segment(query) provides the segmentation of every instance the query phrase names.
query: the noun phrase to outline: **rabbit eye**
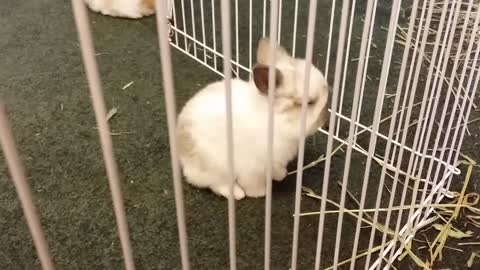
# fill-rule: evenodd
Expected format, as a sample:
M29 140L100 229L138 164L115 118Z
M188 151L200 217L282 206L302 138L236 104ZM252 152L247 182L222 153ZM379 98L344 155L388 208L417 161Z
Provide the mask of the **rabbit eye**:
M313 100L308 100L307 103L308 107L309 106L315 105L316 101L315 99L311 99ZM297 106L302 106L302 100L298 99L294 101L294 104Z

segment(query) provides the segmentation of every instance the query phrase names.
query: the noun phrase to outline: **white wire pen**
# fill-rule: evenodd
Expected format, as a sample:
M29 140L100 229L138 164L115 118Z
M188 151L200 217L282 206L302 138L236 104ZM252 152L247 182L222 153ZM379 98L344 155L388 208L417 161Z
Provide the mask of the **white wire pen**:
M434 89L436 89L436 84L438 81L438 68L437 73L433 82L433 87L429 87L432 81L433 71L436 65L436 59L438 55L443 55L447 38L445 35L443 42L441 46L440 54L438 54L438 50L440 46L440 40L442 36L441 31L444 26L446 13L448 5L446 4L448 0L445 0L440 21L438 28L440 34L436 35L435 43L432 55L432 59L430 65L426 84L425 89L432 89L428 106L427 111L430 111L431 104L433 97L436 92ZM428 142L432 131L433 124L435 123L435 119L431 117L430 124L428 129L426 142L424 146L423 154L425 154L429 146ZM427 190L425 187L422 192L422 199L426 199L425 198ZM427 120L423 122L422 133L426 128ZM420 164L420 170L424 169L423 168L423 163L424 159L422 156L422 160ZM447 29L451 22L452 17L450 15L447 25ZM434 114L436 110L436 104L432 110ZM421 176L421 170L417 175ZM441 63L442 59L439 60L439 64ZM415 224L419 222L418 218ZM425 91L426 94L429 91ZM448 59L443 59L445 61ZM422 136L423 139L423 133Z
M433 10L434 3L431 3L428 12L427 20L425 26L425 32L422 41L420 51L421 52L419 57L422 57L417 63L416 71L412 88L416 89L421 69L421 65L423 58L422 54L423 54L428 35L428 29L430 28L431 14ZM401 197L400 204L404 204L406 199L410 177L408 175L404 182L404 186ZM413 146L416 150L419 146L418 138L419 124L416 129L415 136L413 142ZM403 209L401 209L398 214L397 219L397 224L395 228L395 232L398 232L400 228L399 222L401 222L402 215L403 213ZM387 261L391 262L395 251L394 248L397 243L398 239L394 239L392 243L393 247L390 251L389 260ZM412 172L413 159L411 157L408 164L407 172ZM420 120L423 116L424 112L425 103L423 103L420 115ZM407 132L404 132L402 140L402 143L407 136ZM456 25L456 18L458 13L455 13L453 25ZM407 113L407 119L410 120L410 115L408 110ZM459 9L459 5L457 5L457 12ZM434 183L435 183L436 179L433 179ZM447 46L447 52L449 49ZM448 104L448 101L444 102Z
M232 48L230 31L231 27L230 4L226 1L221 1L222 38L224 75L226 111L226 122L227 150L229 178L231 182L230 189L230 195L228 199L228 214L229 236L229 244L230 266L230 270L236 270L237 266L236 257L236 235L235 208L234 189L235 179L233 133L232 112L231 77L232 79L231 60Z
M170 149L170 153L172 169L176 208L177 214L177 222L181 257L182 269L186 270L190 269L187 235L185 217L182 178L181 178L177 147L176 132L176 113L175 96L172 65L171 61L170 48L166 37L168 33L167 26L165 20L166 16L164 6L164 1L160 0L156 0L157 25L160 54L160 58L162 67L162 74L164 86L165 101L167 113L167 119Z
M359 91L361 86L362 80L361 81L363 71L367 69L365 65L365 59L368 59L368 52L366 43L370 28L374 21L374 10L376 2L369 0L367 3L366 13L362 36L362 41L359 54L359 62L357 68L356 78L353 99L351 120L349 128L349 132L347 140L347 148L344 168L341 192L340 197L340 209L338 217L333 264L333 268L338 267L338 262L340 249L340 245L343 226L343 221L344 210L348 180L349 176L353 142L354 140L355 122L357 121L359 97ZM347 55L349 52L347 49Z
M295 57L296 53L297 33L298 27L297 29L298 19L298 0L295 0L294 17L293 29L292 46L292 57Z
M200 0L201 18L202 36L202 43L205 44L206 44L206 34L205 25L204 8L204 0ZM204 59L204 63L207 64L207 55L206 48L204 45L203 49Z
M312 63L315 26L317 10L317 0L310 0L308 20L305 65L305 73L301 115L300 133L300 138L298 150L295 196L294 223L293 231L292 254L292 261L291 270L296 270L297 268L299 228L300 216L301 198L303 174L303 167L305 148L305 138L306 122L307 102L309 93L310 81L310 74Z
M390 223L391 214L394 200L398 183L399 172L399 168L402 163L403 153L405 148L406 138L407 132L404 132L402 137L400 149L398 155L393 184L389 201L388 208L390 209L387 213L385 224L388 227ZM411 76L413 72L414 63L416 63L417 71L419 71L419 67L421 64L421 56L423 53L425 43L421 43L421 48L418 57L413 56L412 59L419 59L415 62L412 60L410 67L409 78L408 76L407 82L406 91L409 91L409 103L405 120L404 125L404 129L408 127L411 114L413 101L415 96L416 88L414 87L410 88ZM383 232L380 252L381 256L394 248L392 241L385 249L386 239L387 235L386 231ZM424 1L420 18L420 29L423 22L427 3L427 1ZM380 268L382 260L382 258L378 258L374 264L369 268L372 269L375 267ZM431 4L427 17L425 29L429 24L429 20L431 17L431 8L433 7ZM404 102L405 103L407 99L407 95L405 95ZM420 35L420 30L418 34L416 40L419 41L418 35ZM399 129L401 125L401 121L398 125ZM426 37L426 31L423 36ZM401 117L402 117L403 112L402 110ZM415 151L417 149L411 148ZM395 231L398 233L398 230Z
M366 162L362 188L358 217L355 231L354 242L351 255L352 259L350 263L350 269L354 270L355 268L356 257L358 249L358 244L361 227L361 221L365 204L368 184L370 177L370 171L373 157L376 146L377 138L376 133L379 129L381 114L383 107L384 96L386 89L395 38L396 30L400 9L401 1L398 0L393 3L389 26L388 35L386 43L386 49L384 53L381 76L380 81L375 108L375 112L373 122L373 130L375 131L370 137L369 147L367 160ZM373 11L374 13L376 9L376 2L375 0ZM366 68L368 64L366 65L363 76L366 74ZM371 27L370 29L370 36L373 31ZM368 51L367 53L367 57L365 61L368 61ZM374 26L372 22L370 26ZM365 76L363 79L365 83Z
M235 0L235 47L235 52L236 56L235 58L237 63L240 63L239 54L240 56L239 37L239 17L238 4L238 0ZM236 73L238 77L239 75L239 67L237 64L236 69Z
M341 20L339 30L339 42L338 42L334 82L333 87L333 91L330 114L328 135L326 156L322 190L322 197L320 209L319 222L316 251L315 266L315 270L319 270L321 263L321 254L323 243L324 226L326 202L329 181L333 146L333 140L335 124L335 119L337 110L338 94L340 86L340 82L344 50L347 19L349 4L349 0L342 1L342 7Z
M411 39L414 25L413 23L415 19L418 5L418 0L413 2L412 13L410 16L410 22L408 31L407 36L406 44L404 50L399 78L399 82L397 87L396 96L393 108L393 115L397 115L399 106L403 80L405 72L407 61L409 56ZM383 160L382 172L381 173L375 206L375 209L379 209L380 207L383 192L387 166L386 166L388 158L392 144L393 133L397 118L393 117L390 124L386 148ZM376 230L378 223L378 216L379 212L375 211L374 213L370 235L368 250L372 250ZM368 253L365 262L365 270L370 265L371 253Z
M437 92L438 94L437 98L435 99L435 103L433 106L432 112L430 118L431 120L429 124L427 135L427 139L423 140L423 139L420 140L425 141L430 141L432 140L431 135L433 130L433 126L436 113L437 113L439 101L442 88L438 88ZM422 157L417 175L421 175L424 167L424 160ZM422 194L421 198L424 199L426 195L426 189L424 188L422 192ZM431 169L431 164L427 173L427 179L431 178L430 177ZM442 129L437 129L437 136L440 136L442 132ZM415 194L419 191L415 190L414 191L414 195L412 199L412 201L416 198L417 194ZM428 151L428 144L426 143L424 147L424 152ZM436 143L433 150L435 154L437 151L436 147L438 146ZM426 126L426 122L423 128L422 127L422 131L427 130ZM437 182L437 178L433 178L433 183L436 184ZM444 138L446 142L448 138L448 134L446 134ZM469 14L471 6L467 9L467 14ZM453 27L451 30L452 30L451 35L455 34L454 33ZM465 73L462 73L462 82L464 77ZM447 62L448 58L444 57L444 61ZM454 111L451 117L453 118L455 114L455 112ZM445 102L444 106L448 106L448 103L446 103ZM414 224L418 224L418 217L417 220ZM410 210L409 215L410 216L412 211L413 210ZM437 164L437 168L440 168L439 164ZM443 53L443 49L440 54L441 56ZM437 75L435 79L440 78ZM448 91L452 91L451 87ZM452 71L453 74L456 71ZM458 53L457 55L457 60L458 58ZM434 85L434 89L436 88ZM446 101L448 102L448 100L444 100ZM467 22L468 20L464 21ZM454 66L455 68L455 63Z
M274 113L273 109L274 103L274 89L276 78L275 79L276 73L274 68L276 60L276 50L274 49L277 45L276 35L278 26L277 22L278 18L278 0L271 0L270 18L269 53L268 57L269 61L268 80L268 123L267 138L268 142L267 147L266 181L265 213L265 236L264 259L264 270L270 270L271 242L271 224L272 192L272 183L273 155L274 127Z
M455 118L455 110L450 117L449 123L447 126L449 127L444 137L444 142L443 147L441 151L440 157L443 157L451 130L451 126ZM451 145L453 147L457 139L458 133L459 131L463 132L466 131L459 126L463 119L460 115L457 121L457 126L454 133ZM473 70L469 77L466 89L467 90L466 95L474 95L476 88L470 88L473 78ZM475 40L475 36L471 36L469 44L467 50L467 62L469 61ZM465 65L462 70L459 85L463 85L464 80L466 76L467 65ZM478 25L480 18L480 13L477 13L473 27L472 32L476 32L478 29ZM469 112L471 107L466 108L467 100L469 99L463 99L462 104L460 108L461 112L465 111ZM478 45L473 59L475 67L476 65L480 51L480 47ZM453 152L460 152L451 150L449 153L447 160L451 162ZM459 95L457 95L454 104L455 108L459 101ZM453 176L449 176L449 180L445 184L449 189L449 182L452 177ZM436 203L437 203L441 200L442 196L437 196ZM461 133L460 137L459 146L460 147L463 136ZM471 5L467 10L467 15L471 10ZM456 162L458 158L457 154L453 162ZM459 55L457 52L456 60L458 60ZM449 93L451 93L451 85L449 88ZM444 107L445 108L449 104L445 104ZM423 192L422 197L423 198L425 192ZM441 133L439 130L436 134ZM454 70L452 70L452 74L454 74ZM422 163L420 168L423 168ZM438 166L436 170L439 170ZM433 150L439 150L438 148L436 149ZM470 106L472 104L470 101ZM425 215L424 219L427 217ZM462 37L459 38L462 40ZM471 94L469 93L471 90ZM467 22L468 20L464 21Z
M196 27L195 16L194 9L195 11L194 2L193 0L190 0L191 18L192 35L194 40L197 40L196 35ZM195 43L193 43L193 53L196 58L197 56L197 44ZM185 32L187 32L186 30L185 28Z
M328 77L329 67L330 61L331 47L332 39L333 27L334 23L335 13L336 0L333 0L332 3L331 13L330 20L329 32L328 39L327 51L326 55L325 74L325 78L327 81Z
M184 0L181 0L181 4L182 22L182 28L187 34L186 22L185 9L185 5ZM184 45L183 49L189 53L188 42L186 35L184 35Z
M212 14L212 28L213 46L213 51L215 52L217 51L216 40L216 19L215 5L214 0L211 0ZM215 55L213 55L214 62L214 66L213 70L216 71L217 71L217 56ZM206 45L205 47L207 47Z
M346 83L346 79L348 71L348 66L350 54L351 36L352 36L353 24L355 12L355 8L356 0L352 0L349 23L348 35L347 38L346 51L344 64L343 68L342 87L340 93L340 98L338 107L339 109L339 113L342 114L343 108L343 103L345 91ZM336 137L337 136L341 136L339 135L340 129L340 125L337 125ZM366 22L365 25L369 25Z

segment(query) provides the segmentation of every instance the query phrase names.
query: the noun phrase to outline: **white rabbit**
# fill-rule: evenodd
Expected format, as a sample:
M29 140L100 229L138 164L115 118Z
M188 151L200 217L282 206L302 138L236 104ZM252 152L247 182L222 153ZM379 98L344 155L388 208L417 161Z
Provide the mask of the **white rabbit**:
M209 188L216 193L228 198L230 185L227 157L226 117L224 80L210 84L198 92L186 103L178 117L177 130L180 163L187 181L193 185L202 188ZM266 189L267 136L268 118L268 68L269 42L267 38L261 38L257 50L257 63L253 68L253 80L248 82L236 78L231 81L234 153L234 197L238 200L246 196L253 197L261 197L265 195ZM287 164L296 156L300 134L301 106L305 80L305 61L301 59L294 59L279 44L276 49L276 77L274 111L274 131L273 180L282 181L287 175ZM307 136L311 135L320 127L327 123L329 115L327 107L328 93L328 84L321 72L312 65L311 69L307 117Z
M122 17L127 18L136 19L154 14L155 10L155 0L84 0L91 9L96 12L100 12L101 14L116 17Z

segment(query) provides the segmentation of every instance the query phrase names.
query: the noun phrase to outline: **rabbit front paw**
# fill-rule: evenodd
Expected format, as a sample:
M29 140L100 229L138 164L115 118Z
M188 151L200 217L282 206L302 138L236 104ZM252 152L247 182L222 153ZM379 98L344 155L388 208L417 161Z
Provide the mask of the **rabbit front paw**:
M281 181L287 176L287 172L288 173L286 168L282 166L274 166L273 171L273 177L272 175L273 180L277 181Z
M246 196L256 198L260 197L264 197L266 193L266 189L265 186L249 186L251 187L244 188L244 189Z
M240 184L241 186L245 192L246 196L256 198L265 196L266 192L265 174L259 173L255 173L251 174L247 174L242 176L238 179L239 186Z
M230 185L226 184L221 184L219 185L215 185L210 187L212 191L216 192L215 193L228 199L230 195ZM245 197L245 193L243 189L237 184L235 182L233 189L233 193L235 200L240 200L244 198Z

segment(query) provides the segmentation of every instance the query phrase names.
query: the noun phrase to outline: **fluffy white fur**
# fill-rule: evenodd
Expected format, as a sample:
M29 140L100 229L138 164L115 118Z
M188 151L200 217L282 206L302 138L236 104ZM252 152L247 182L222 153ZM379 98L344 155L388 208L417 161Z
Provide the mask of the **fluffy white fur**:
M225 197L229 197L230 185L227 158L226 118L224 80L208 85L187 102L178 117L177 128L180 161L187 181L193 185L202 188L209 188L216 193ZM238 79L232 80L232 98L234 146L234 175L236 182L234 189L234 197L238 200L246 196L253 197L265 196L266 188L267 138L268 118L268 96L256 86L268 82L268 70L265 66L268 62L268 39L261 39L257 51L257 63L253 72L256 79L248 82ZM282 47L278 46L276 67L280 82L275 91L274 114L274 135L273 178L279 182L287 176L287 165L296 155L298 147L302 99L305 79L305 60L291 58ZM311 135L317 128L328 121L327 101L328 97L328 84L321 72L312 65L310 78L309 101L307 112L307 135Z
M116 17L122 17L126 18L137 19L146 16L152 15L155 11L153 7L147 4L147 2L150 3L150 1L138 0L84 0L87 4L93 11L101 13L101 14Z

